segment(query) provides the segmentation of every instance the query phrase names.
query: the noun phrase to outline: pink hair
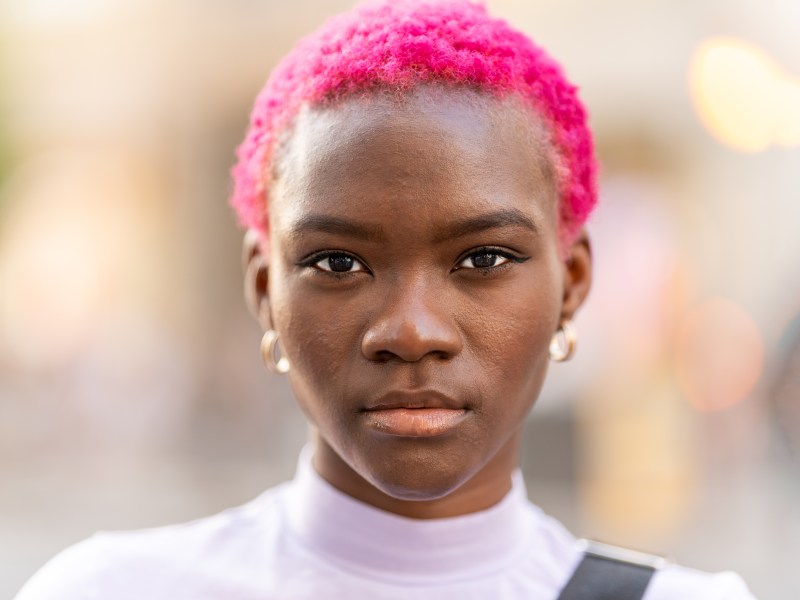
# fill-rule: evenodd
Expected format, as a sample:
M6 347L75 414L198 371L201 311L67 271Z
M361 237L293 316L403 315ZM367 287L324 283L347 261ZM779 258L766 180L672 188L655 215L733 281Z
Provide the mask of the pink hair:
M238 163L233 167L234 189L231 200L242 225L267 233L268 190L272 174L271 157L281 133L288 128L303 103L318 105L374 88L403 90L432 81L459 84L501 95L516 94L544 117L552 133L560 165L553 165L560 174L559 237L563 248L574 240L596 203L596 162L585 110L576 93L576 88L566 80L559 65L531 40L502 21L489 16L484 6L464 0L425 2L405 0L381 0L370 2L332 19L302 41L277 65L255 102L246 136L237 151Z

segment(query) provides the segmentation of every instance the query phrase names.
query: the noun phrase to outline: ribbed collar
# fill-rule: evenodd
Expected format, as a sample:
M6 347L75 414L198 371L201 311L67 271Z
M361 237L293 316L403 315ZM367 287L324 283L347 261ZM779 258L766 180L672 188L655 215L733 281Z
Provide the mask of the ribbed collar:
M316 473L311 463L313 449L307 446L301 454L296 475L289 487L287 501L289 526L300 542L313 553L347 570L378 579L425 583L479 577L504 568L520 554L530 540L534 512L529 510L522 475L518 470L513 474L511 490L499 503L489 509L463 516L441 519L415 519L399 516L367 505L337 490Z

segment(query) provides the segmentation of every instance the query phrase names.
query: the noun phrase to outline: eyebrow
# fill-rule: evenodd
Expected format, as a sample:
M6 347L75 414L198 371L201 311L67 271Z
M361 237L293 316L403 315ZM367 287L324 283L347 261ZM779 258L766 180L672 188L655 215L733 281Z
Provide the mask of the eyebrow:
M334 234L374 241L382 238L382 228L358 223L350 220L328 215L316 214L308 214L301 217L292 224L290 237L299 237L307 233L316 232Z
M508 227L522 227L538 234L538 229L535 223L530 217L520 210L515 208L510 208L488 213L450 223L436 239L437 243L492 229Z
M515 208L508 208L449 223L435 238L436 243L458 238L492 229L507 227L522 227L538 234L538 228L532 219L520 210ZM359 223L335 216L319 214L309 214L301 217L293 223L290 233L290 237L299 237L310 232L319 232L359 238L369 241L380 241L384 236L382 228Z

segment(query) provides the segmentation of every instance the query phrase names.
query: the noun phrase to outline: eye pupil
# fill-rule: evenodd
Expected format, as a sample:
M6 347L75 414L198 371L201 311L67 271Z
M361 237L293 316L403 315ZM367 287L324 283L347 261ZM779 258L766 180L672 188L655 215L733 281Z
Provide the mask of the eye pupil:
M333 255L328 258L330 269L335 272L346 272L351 270L354 265L354 260L352 257L345 255Z
M494 266L497 260L497 254L492 254L487 253L485 254L481 254L475 255L472 259L473 265L477 268L483 268L490 267Z

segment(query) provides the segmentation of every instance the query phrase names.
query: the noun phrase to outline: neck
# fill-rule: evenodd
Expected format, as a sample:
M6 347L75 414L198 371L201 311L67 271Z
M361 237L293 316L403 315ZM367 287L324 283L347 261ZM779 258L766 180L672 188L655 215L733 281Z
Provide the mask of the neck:
M516 432L479 470L462 484L442 497L419 500L408 500L396 498L382 491L358 473L314 430L312 436L315 448L313 462L314 468L323 479L342 492L373 507L405 517L420 519L436 519L460 516L484 510L500 502L512 487L511 475L517 467L520 431Z

